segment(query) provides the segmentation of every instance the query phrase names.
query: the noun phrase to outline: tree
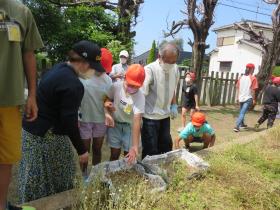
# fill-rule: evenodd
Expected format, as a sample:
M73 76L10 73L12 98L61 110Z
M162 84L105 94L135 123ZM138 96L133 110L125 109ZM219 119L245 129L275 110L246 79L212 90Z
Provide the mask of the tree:
M261 46L263 50L262 61L259 72L258 72L257 76L259 83L259 90L262 90L267 83L270 78L272 74L272 71L275 66L277 61L280 57L280 4L280 0L262 0L265 2L269 4L275 4L276 6L272 13L272 26L273 36L272 40L268 40L264 35L264 34L262 30L257 31L252 24L245 21L243 24L235 24L236 28L240 29L247 33L250 37L250 39Z
M182 66L186 66L191 67L192 63L191 65L191 59L189 58L187 58L183 60L181 64Z
M149 55L147 60L147 64L154 62L156 59L156 46L155 39L152 44L152 48L150 50Z
M100 6L91 7L84 5L78 5L74 7L69 7L61 8L55 4L45 0L29 0L24 2L32 11L45 45L45 50L48 54L49 58L54 61L61 61L65 60L65 57L72 44L81 40L90 40L102 46L106 46L110 42L116 39L116 35L111 32L115 29L117 22L113 15L106 13L104 8Z
M125 50L126 48L126 46L122 45L122 43L121 42L117 40L112 40L114 41L109 42L106 47L112 52L114 61L116 63L120 62L119 61L119 54L121 50Z
M108 10L116 16L116 23L117 23L115 28L110 31L116 35L117 40L120 41L124 45L126 45L126 49L131 52L133 48L134 41L133 39L137 33L135 31L131 31L131 27L137 25L137 18L139 14L140 5L144 3L144 0L120 0L116 1L104 0L87 0L89 1L83 0L45 0L62 8L76 7L83 5L90 7L95 7L100 6Z
M185 0L186 7L186 11L182 11L188 17L185 19L177 22L173 21L172 25L168 33L165 33L165 36L173 36L184 28L189 27L193 34L193 41L189 40L188 44L192 47L192 67L196 74L198 81L200 81L202 70L203 62L205 51L210 45L206 45L206 41L210 27L214 24L213 18L213 14L218 1L219 0L203 0L201 4L197 4L197 0Z

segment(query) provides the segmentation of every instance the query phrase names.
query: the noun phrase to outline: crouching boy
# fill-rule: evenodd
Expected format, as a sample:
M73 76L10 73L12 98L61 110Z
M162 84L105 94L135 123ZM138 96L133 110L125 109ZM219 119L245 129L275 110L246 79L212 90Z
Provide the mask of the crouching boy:
M215 134L213 128L207 123L205 114L204 114L200 112L196 112L192 115L191 120L192 121L188 123L184 129L180 132L179 136L175 141L175 149L179 149L179 142L182 140L186 141L185 142L186 148L189 148L191 142L201 142L204 144L203 148L207 148L213 146L215 142Z

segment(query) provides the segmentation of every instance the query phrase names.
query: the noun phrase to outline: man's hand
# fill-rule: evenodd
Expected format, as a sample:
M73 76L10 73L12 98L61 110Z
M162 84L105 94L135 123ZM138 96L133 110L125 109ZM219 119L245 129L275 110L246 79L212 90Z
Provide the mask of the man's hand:
M125 157L128 158L128 163L131 164L135 163L138 153L138 147L136 146L132 146L134 147L131 147L128 153Z
M175 119L177 117L178 113L177 104L171 104L170 110L171 118L171 119Z
M79 160L80 164L83 164L88 162L88 152L85 153L79 156Z
M27 101L25 107L25 112L26 120L30 122L35 120L37 117L38 113L38 109L36 101L36 97L34 96L28 96Z
M105 125L109 127L114 127L115 126L113 117L109 114L107 112L105 115Z

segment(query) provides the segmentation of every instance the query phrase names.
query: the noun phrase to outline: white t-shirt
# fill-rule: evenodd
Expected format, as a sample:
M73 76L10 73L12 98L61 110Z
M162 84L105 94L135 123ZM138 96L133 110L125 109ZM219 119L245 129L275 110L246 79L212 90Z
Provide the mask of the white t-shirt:
M110 77L106 74L105 73L100 76L93 75L90 79L81 79L80 77L80 80L84 86L84 96L81 103L80 112L81 118L79 119L83 122L90 122L101 123L105 122L104 105L104 100L110 89L112 85L112 81Z
M108 97L114 101L114 105L116 109L114 113L114 119L118 122L132 123L134 114L143 114L145 110L145 98L143 92L140 90L138 91L134 94L126 94L124 89L123 82L116 82L115 84L114 82L109 92Z
M256 77L255 77L251 75L242 75L238 81L237 86L239 89L239 99L238 97L239 102L244 102L251 98L253 98L252 95L252 90L256 90L258 87L258 83Z

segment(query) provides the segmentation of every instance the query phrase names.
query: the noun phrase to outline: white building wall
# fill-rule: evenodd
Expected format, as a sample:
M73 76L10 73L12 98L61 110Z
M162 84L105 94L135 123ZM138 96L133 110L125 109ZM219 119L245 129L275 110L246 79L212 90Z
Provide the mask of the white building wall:
M217 72L215 71L219 71L219 63L217 59L218 59L218 52L212 52L211 56L210 57L209 68L209 72L213 71Z
M219 52L214 52L210 55L209 72L213 71L220 72L220 62L225 61L232 61L232 67L230 73L244 73L246 64L249 63L254 63L256 67L255 74L258 73L261 62L262 55L261 50L257 49L246 44L239 44L237 43L240 39L247 38L247 35L243 32L239 30L229 29L225 30L222 30L217 33L217 38L224 37L235 36L235 45L222 46L217 48ZM264 29L264 33L266 37L271 38L273 33Z
M236 51L236 55L233 61L231 72L234 73L243 73L245 72L246 64L251 63L252 63L255 65L255 69L254 74L257 74L259 70L259 68L261 64L262 58L262 54L261 50L254 48L245 44L239 44L237 49Z

